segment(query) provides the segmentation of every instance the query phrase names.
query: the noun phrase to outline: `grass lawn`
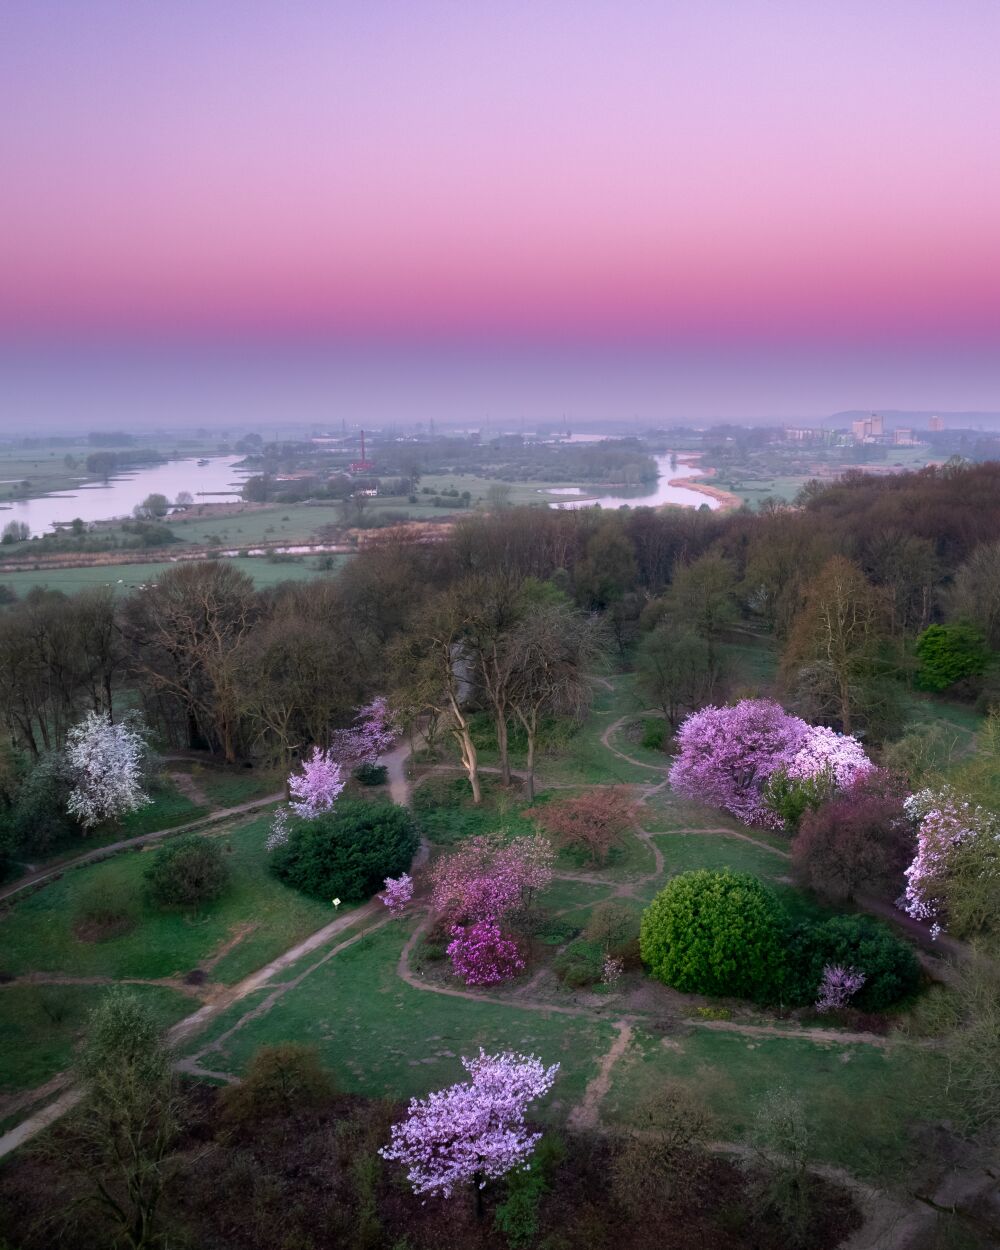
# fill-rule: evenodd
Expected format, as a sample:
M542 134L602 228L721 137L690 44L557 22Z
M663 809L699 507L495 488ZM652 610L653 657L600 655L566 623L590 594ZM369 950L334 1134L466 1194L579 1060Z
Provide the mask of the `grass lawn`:
M220 767L202 764L197 761L171 760L169 766L171 773L184 773L189 774L197 787L209 800L211 810L229 808L278 793L283 789L285 774L263 769L243 769Z
M917 1108L932 1118L935 1113L935 1055L900 1044L888 1049L859 1044L820 1044L792 1038L751 1037L696 1027L688 1034L663 1039L637 1028L628 1052L613 1071L611 1088L602 1110L610 1123L631 1123L650 1095L666 1081L677 1081L705 1101L717 1120L712 1135L723 1141L741 1141L751 1127L754 1114L769 1091L782 1085L803 1102L811 1135L810 1149L817 1159L849 1168L858 1175L886 1182L899 1175L907 1163L907 1130Z
M264 845L270 820L263 818L232 826L217 836L231 848L232 883L227 894L198 917L155 908L143 898L143 871L158 849L123 853L103 862L71 871L43 889L14 903L0 920L0 971L19 975L33 971L83 976L158 978L183 976L220 951L228 940L239 939L212 969L212 978L225 983L236 982L333 918L329 904L310 899L283 885L267 872ZM81 941L74 935L74 921L83 898L100 884L136 901L138 924L128 933L100 942Z
M100 1000L108 987L101 985L41 985L12 983L0 987L0 1093L8 1093L37 1086L68 1066L89 1012ZM131 987L152 1009L160 1026L164 1028L198 1008L195 999L169 987L140 985Z
M483 802L478 807L473 803L469 783L464 774L460 776L430 776L414 790L414 810L424 835L436 846L450 847L467 838L489 833L504 832L514 836L531 833L534 825L520 814L529 807L517 784L509 790L503 788L498 778L487 774L482 777Z
M771 882L788 876L790 869L788 860L742 839L719 834L666 834L658 835L655 840L664 857L666 875L670 877L694 869L706 868L715 870L727 867L736 871L749 873Z
M265 1013L250 1020L202 1061L207 1068L241 1073L259 1045L292 1040L317 1045L322 1062L333 1072L342 1089L374 1096L404 1098L422 1094L464 1077L458 1056L476 1054L480 1046L488 1050L511 1049L538 1054L546 1063L559 1062L562 1066L548 1110L557 1114L561 1105L578 1101L613 1036L613 1029L603 1022L517 1007L462 999L413 988L398 978L395 967L408 929L393 922L374 931L310 973ZM210 1036L217 1038L248 1012L245 1001L229 1018L215 1022ZM286 975L290 977L316 961L316 953ZM191 1050L201 1051L209 1037L202 1035L192 1042Z

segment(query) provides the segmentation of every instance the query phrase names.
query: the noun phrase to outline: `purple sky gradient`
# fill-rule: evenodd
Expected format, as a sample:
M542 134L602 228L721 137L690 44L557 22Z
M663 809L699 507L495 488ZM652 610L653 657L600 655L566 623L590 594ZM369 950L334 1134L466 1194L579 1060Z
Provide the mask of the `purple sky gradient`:
M52 412L89 372L69 369L84 344L134 379L180 369L192 404L237 403L232 360L221 349L199 396L190 363L218 343L252 343L263 390L296 384L299 406L349 407L365 420L461 414L525 416L808 416L843 407L1000 408L1000 6L989 0L624 2L364 3L6 0L0 11L0 384L18 387L18 411ZM9 363L27 346L50 365L29 384Z

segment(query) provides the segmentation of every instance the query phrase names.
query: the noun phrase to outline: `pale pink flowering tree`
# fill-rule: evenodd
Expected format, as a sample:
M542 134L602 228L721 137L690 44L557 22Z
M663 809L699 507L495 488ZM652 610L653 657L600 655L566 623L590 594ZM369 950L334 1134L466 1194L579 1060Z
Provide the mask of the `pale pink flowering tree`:
M111 723L106 715L92 711L68 731L66 743L66 760L74 782L68 801L68 810L87 830L105 821L115 820L151 802L143 787L142 769L145 746L143 728L136 717L127 717L116 724Z
M845 789L873 770L874 766L856 737L838 732L825 726L808 726L795 753L787 767L787 776L794 780L812 780L828 777L838 789Z
M405 1120L392 1126L390 1143L379 1151L383 1158L404 1165L414 1193L450 1197L457 1187L471 1184L476 1187L478 1210L482 1212L481 1191L488 1181L499 1179L512 1171L526 1169L541 1134L529 1130L524 1123L527 1104L545 1095L552 1087L559 1064L547 1068L535 1056L506 1052L489 1056L481 1050L477 1058L461 1060L469 1079L428 1095L425 1099L411 1099Z
M866 981L866 977L864 973L856 969L839 965L825 965L822 976L815 1005L817 1011L822 1012L841 1009L847 1006L851 998L862 988Z
M935 937L941 932L942 885L949 869L949 859L957 848L977 837L981 829L988 828L992 822L988 813L963 798L948 786L937 791L925 789L909 797L904 804L905 813L918 824L916 856L905 871L906 887L897 905L914 919L933 922L932 932Z
M378 896L394 917L401 916L412 899L413 893L413 881L409 874L404 873L398 878L386 877L384 883L384 892Z
M506 841L501 835L482 835L468 840L459 850L440 859L431 871L433 911L455 923L468 923L491 918L498 919L529 902L533 894L544 889L551 883L555 851L548 839L541 835L526 836Z
M288 820L288 807L283 804L276 809L265 844L266 851L271 852L279 847L287 844L289 839Z
M302 818L311 819L323 812L330 810L345 786L340 764L335 760L332 751L325 751L317 746L303 762L301 772L291 774L288 779L288 788L293 800L290 804L292 811Z
M515 942L502 936L498 922L491 917L478 921L469 927L455 926L450 931L453 939L446 951L452 962L454 972L464 980L467 985L493 985L508 980L524 969L525 963Z
M786 712L775 700L746 699L731 707L709 706L685 718L676 734L679 752L668 774L671 785L678 794L722 807L747 824L781 825L781 818L768 807L762 792L772 773L791 764L809 729L805 721Z
M400 731L395 715L384 696L379 696L359 709L352 727L334 732L332 743L332 751L335 756L351 767L366 764L374 765L390 747Z

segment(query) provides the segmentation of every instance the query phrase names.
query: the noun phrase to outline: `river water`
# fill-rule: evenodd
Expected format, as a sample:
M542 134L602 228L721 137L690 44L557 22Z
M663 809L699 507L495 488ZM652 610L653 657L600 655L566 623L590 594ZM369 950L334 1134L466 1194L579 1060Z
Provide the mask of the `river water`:
M617 508L623 505L648 507L669 504L697 507L706 505L713 510L720 506L720 501L710 495L682 486L671 485L672 479L697 477L703 472L696 462L679 461L671 468L671 456L654 456L660 475L655 484L644 484L634 488L620 487L610 494L594 497L576 487L552 489L545 493L552 495L571 494L576 497L552 504L559 509L574 509L599 505L603 508Z
M100 521L131 516L133 508L152 493L162 493L172 503L181 491L189 491L196 502L220 502L239 493L248 471L232 468L243 456L216 456L201 466L195 458L175 460L159 465L127 472L108 481L82 484L71 492L47 495L23 501L12 501L10 507L0 511L0 528L12 520L27 522L32 535L40 535L54 528L57 522L69 522L78 517L85 522Z

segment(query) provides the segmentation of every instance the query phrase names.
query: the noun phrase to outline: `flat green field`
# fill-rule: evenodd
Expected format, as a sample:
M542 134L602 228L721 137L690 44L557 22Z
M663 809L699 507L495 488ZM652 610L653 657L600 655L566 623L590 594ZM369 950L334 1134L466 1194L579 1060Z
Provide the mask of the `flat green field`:
M29 570L0 573L0 581L22 596L36 586L44 586L70 594L95 586L110 586L120 593L128 593L154 580L166 571L177 566L174 561L142 564L97 565L89 567ZM308 556L299 561L273 562L265 557L237 557L237 566L252 577L257 588L266 588L288 580L299 580L331 575L317 570L315 557ZM346 555L332 557L340 567L352 557Z
M887 1048L858 1044L756 1036L698 1027L664 1037L637 1028L625 1057L616 1067L604 1109L609 1123L631 1123L653 1092L667 1082L677 1082L706 1103L715 1117L715 1137L733 1142L746 1135L757 1107L768 1093L782 1086L802 1101L811 1137L810 1148L816 1158L886 1184L899 1178L913 1151L907 1131L917 1105L929 1119L934 1115L934 1092L942 1075L932 1053L901 1044Z
M313 954L287 972L288 979L314 968L266 1012L247 1019L245 1004L191 1044L206 1068L239 1073L260 1044L291 1040L314 1044L344 1089L373 1096L410 1097L463 1077L459 1056L478 1053L479 1047L533 1052L562 1066L550 1113L578 1100L614 1034L608 1023L504 1004L466 999L412 988L397 976L396 969L408 927L391 921L324 963ZM225 1034L242 1018L246 1023L226 1038Z

